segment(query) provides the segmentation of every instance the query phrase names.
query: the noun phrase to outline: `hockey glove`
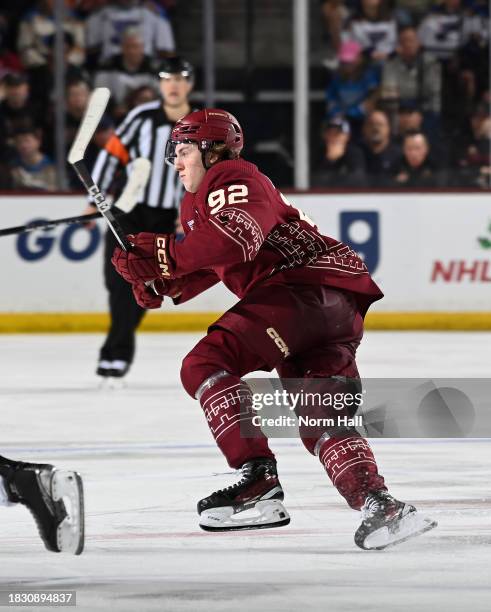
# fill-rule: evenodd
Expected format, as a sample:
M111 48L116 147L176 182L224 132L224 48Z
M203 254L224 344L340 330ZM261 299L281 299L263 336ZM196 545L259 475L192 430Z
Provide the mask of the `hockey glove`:
M160 308L163 302L163 295L157 295L152 287L153 286L148 286L141 282L132 284L132 290L136 301L139 306L146 309L155 309Z
M160 279L156 279L150 286L140 282L133 284L132 288L135 299L139 306L146 309L152 309L159 308L162 304L163 300L163 296L169 296L176 299L182 292L182 283L181 279L176 279L172 281L164 281Z
M128 238L133 246L132 250L128 252L116 247L111 261L118 272L126 281L132 284L140 282L146 282L161 278L167 279L171 277L168 258L168 242L171 238L169 235L144 232L133 235L129 235Z

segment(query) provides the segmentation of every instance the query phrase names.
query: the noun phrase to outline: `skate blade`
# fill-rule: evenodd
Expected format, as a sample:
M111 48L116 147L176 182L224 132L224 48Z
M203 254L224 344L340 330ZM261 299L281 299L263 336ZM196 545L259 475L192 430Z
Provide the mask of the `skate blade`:
M59 551L79 555L82 553L84 546L84 501L82 480L80 476L77 472L71 471L55 470L51 483L51 488L52 496L55 501L63 501L67 515L60 524L57 529L57 543Z
M114 391L119 390L126 388L127 384L123 378L113 377L104 377L98 386L99 389L104 390Z
M227 531L253 529L261 529L278 527L286 525L290 522L290 518L282 503L278 500L258 501L253 508L234 513L234 508L230 506L217 508L205 511L200 516L199 526L206 531Z
M369 550L381 550L398 544L420 535L436 527L438 523L433 519L421 515L417 512L411 512L399 521L395 527L386 526L368 535L363 542L363 548Z

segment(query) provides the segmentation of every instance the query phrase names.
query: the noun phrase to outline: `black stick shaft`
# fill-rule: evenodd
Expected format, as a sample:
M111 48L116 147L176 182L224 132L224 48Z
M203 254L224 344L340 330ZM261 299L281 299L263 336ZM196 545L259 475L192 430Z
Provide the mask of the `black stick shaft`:
M69 225L71 224L84 223L88 221L100 218L101 216L100 212L90 214L44 221L37 221L24 225L0 229L0 237L2 236L18 234L37 230L50 228L58 225L65 224Z
M118 221L110 209L109 204L100 190L93 180L87 168L82 160L74 162L73 166L76 172L87 191L92 198L97 208L104 218L117 240L123 250L130 251L132 247Z

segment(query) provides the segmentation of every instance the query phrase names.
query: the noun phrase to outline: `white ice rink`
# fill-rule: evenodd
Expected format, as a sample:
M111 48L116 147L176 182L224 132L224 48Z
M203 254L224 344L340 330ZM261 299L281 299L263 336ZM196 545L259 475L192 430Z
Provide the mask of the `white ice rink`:
M273 440L291 522L286 528L212 535L199 530L195 506L198 499L234 480L209 434L200 407L180 389L179 362L199 337L191 334L139 335L138 355L125 390L99 391L93 371L100 335L0 336L0 399L3 435L0 453L18 459L55 462L58 466L80 470L85 482L87 521L86 550L80 558L46 552L38 536L32 518L24 507L0 508L0 590L11 588L76 589L78 610L223 612L312 610L394 612L453 611L480 612L491 611L491 441L371 441L381 470L393 494L414 504L439 521L439 527L424 536L385 551L364 552L354 547L353 536L359 517L332 488L318 460L308 454L298 440ZM368 333L359 352L360 371L366 377L491 377L491 334L372 333Z

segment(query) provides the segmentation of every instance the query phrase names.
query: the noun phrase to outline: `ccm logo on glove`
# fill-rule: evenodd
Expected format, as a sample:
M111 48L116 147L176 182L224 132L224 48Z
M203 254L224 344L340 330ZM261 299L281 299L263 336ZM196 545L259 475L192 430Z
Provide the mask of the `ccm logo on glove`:
M129 235L128 238L132 245L132 249L127 252L116 246L113 256L112 262L119 274L127 281L132 284L139 282L145 282L152 281L162 276L170 279L171 273L171 262L168 257L166 250L169 244L168 236L145 232L134 235Z
M166 241L166 236L157 236L156 243L157 250L156 255L159 267L161 271L161 275L164 277L170 277L169 268L167 260Z

